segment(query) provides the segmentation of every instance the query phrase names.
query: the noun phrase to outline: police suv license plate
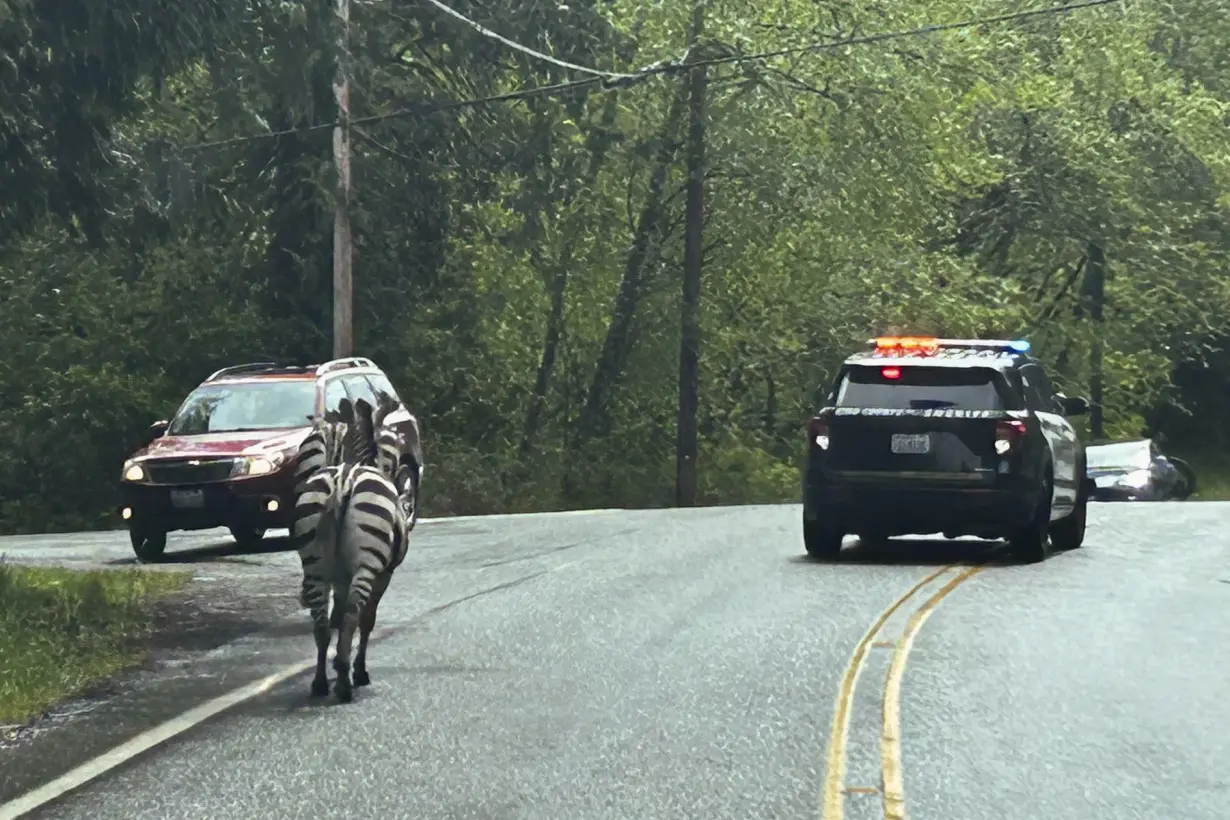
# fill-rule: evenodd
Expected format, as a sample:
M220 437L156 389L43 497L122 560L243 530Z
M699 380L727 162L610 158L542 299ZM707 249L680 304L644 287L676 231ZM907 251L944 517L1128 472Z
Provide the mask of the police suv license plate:
M930 436L926 434L893 434L891 440L891 451L895 454L926 454L930 452L931 446Z
M184 508L199 509L204 507L204 491L201 489L190 489L188 490L172 490L170 493L170 499L173 506L180 508Z

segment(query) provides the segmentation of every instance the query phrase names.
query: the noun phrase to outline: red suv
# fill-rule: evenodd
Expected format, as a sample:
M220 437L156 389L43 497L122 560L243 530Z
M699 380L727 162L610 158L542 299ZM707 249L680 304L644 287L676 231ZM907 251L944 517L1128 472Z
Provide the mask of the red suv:
M238 365L215 372L188 396L171 420L152 424L153 440L123 463L121 517L128 526L134 551L140 560L153 561L163 556L169 531L227 527L240 546L254 546L268 529L289 527L294 500L295 455L311 429L311 417L337 408L342 398L365 399L376 407L379 395L392 399L399 408L386 419L402 436L402 458L396 480L403 492L412 527L418 516L418 491L424 466L418 425L383 372L368 358L346 358L309 366L285 366L267 362Z

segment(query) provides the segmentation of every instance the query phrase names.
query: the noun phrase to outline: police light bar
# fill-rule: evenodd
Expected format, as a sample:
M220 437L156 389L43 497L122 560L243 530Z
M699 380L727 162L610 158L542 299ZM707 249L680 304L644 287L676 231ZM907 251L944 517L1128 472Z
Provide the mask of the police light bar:
M943 339L932 337L880 337L870 341L877 353L903 355L931 355L943 349L997 350L1014 353L1029 353L1031 346L1028 340L977 340Z

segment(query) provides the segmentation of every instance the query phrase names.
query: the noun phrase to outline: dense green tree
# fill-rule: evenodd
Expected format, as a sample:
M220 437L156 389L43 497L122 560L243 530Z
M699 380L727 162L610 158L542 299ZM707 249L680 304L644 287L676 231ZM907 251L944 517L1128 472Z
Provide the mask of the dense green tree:
M989 0L900 4L711 2L694 56L711 60L701 360L701 491L704 502L793 500L802 427L844 355L882 329L1031 337L1067 392L1088 394L1100 350L1107 433L1132 436L1148 424L1190 448L1230 444L1227 355L1230 66L1223 49L1230 25L1216 8L1118 4L858 45L805 50L803 46L1005 12ZM10 449L0 466L0 528L19 530L106 525L123 455L212 368L261 355L318 361L330 351L331 164L336 22L327 3L217 0L190 9L157 1L14 0L0 4L0 423ZM677 70L503 102L468 102L587 76L500 43L429 4L355 0L352 13L356 321L359 349L385 366L422 417L431 465L427 502L434 513L671 503L683 207L684 81ZM450 5L489 29L556 59L615 73L681 62L688 49L692 2ZM1092 303L1098 259L1106 272L1101 320Z

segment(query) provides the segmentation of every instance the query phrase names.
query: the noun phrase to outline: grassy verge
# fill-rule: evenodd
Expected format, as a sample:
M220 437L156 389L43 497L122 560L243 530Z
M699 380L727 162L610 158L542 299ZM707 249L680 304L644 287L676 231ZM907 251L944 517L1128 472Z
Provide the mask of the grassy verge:
M139 639L148 634L153 600L184 587L191 574L134 570L90 571L16 566L0 562L0 724L19 723L39 713L42 709L141 659Z
M1177 452L1173 455L1186 459L1196 473L1197 492L1193 495L1192 500L1216 501L1230 500L1230 454L1212 453L1200 453L1194 454Z

